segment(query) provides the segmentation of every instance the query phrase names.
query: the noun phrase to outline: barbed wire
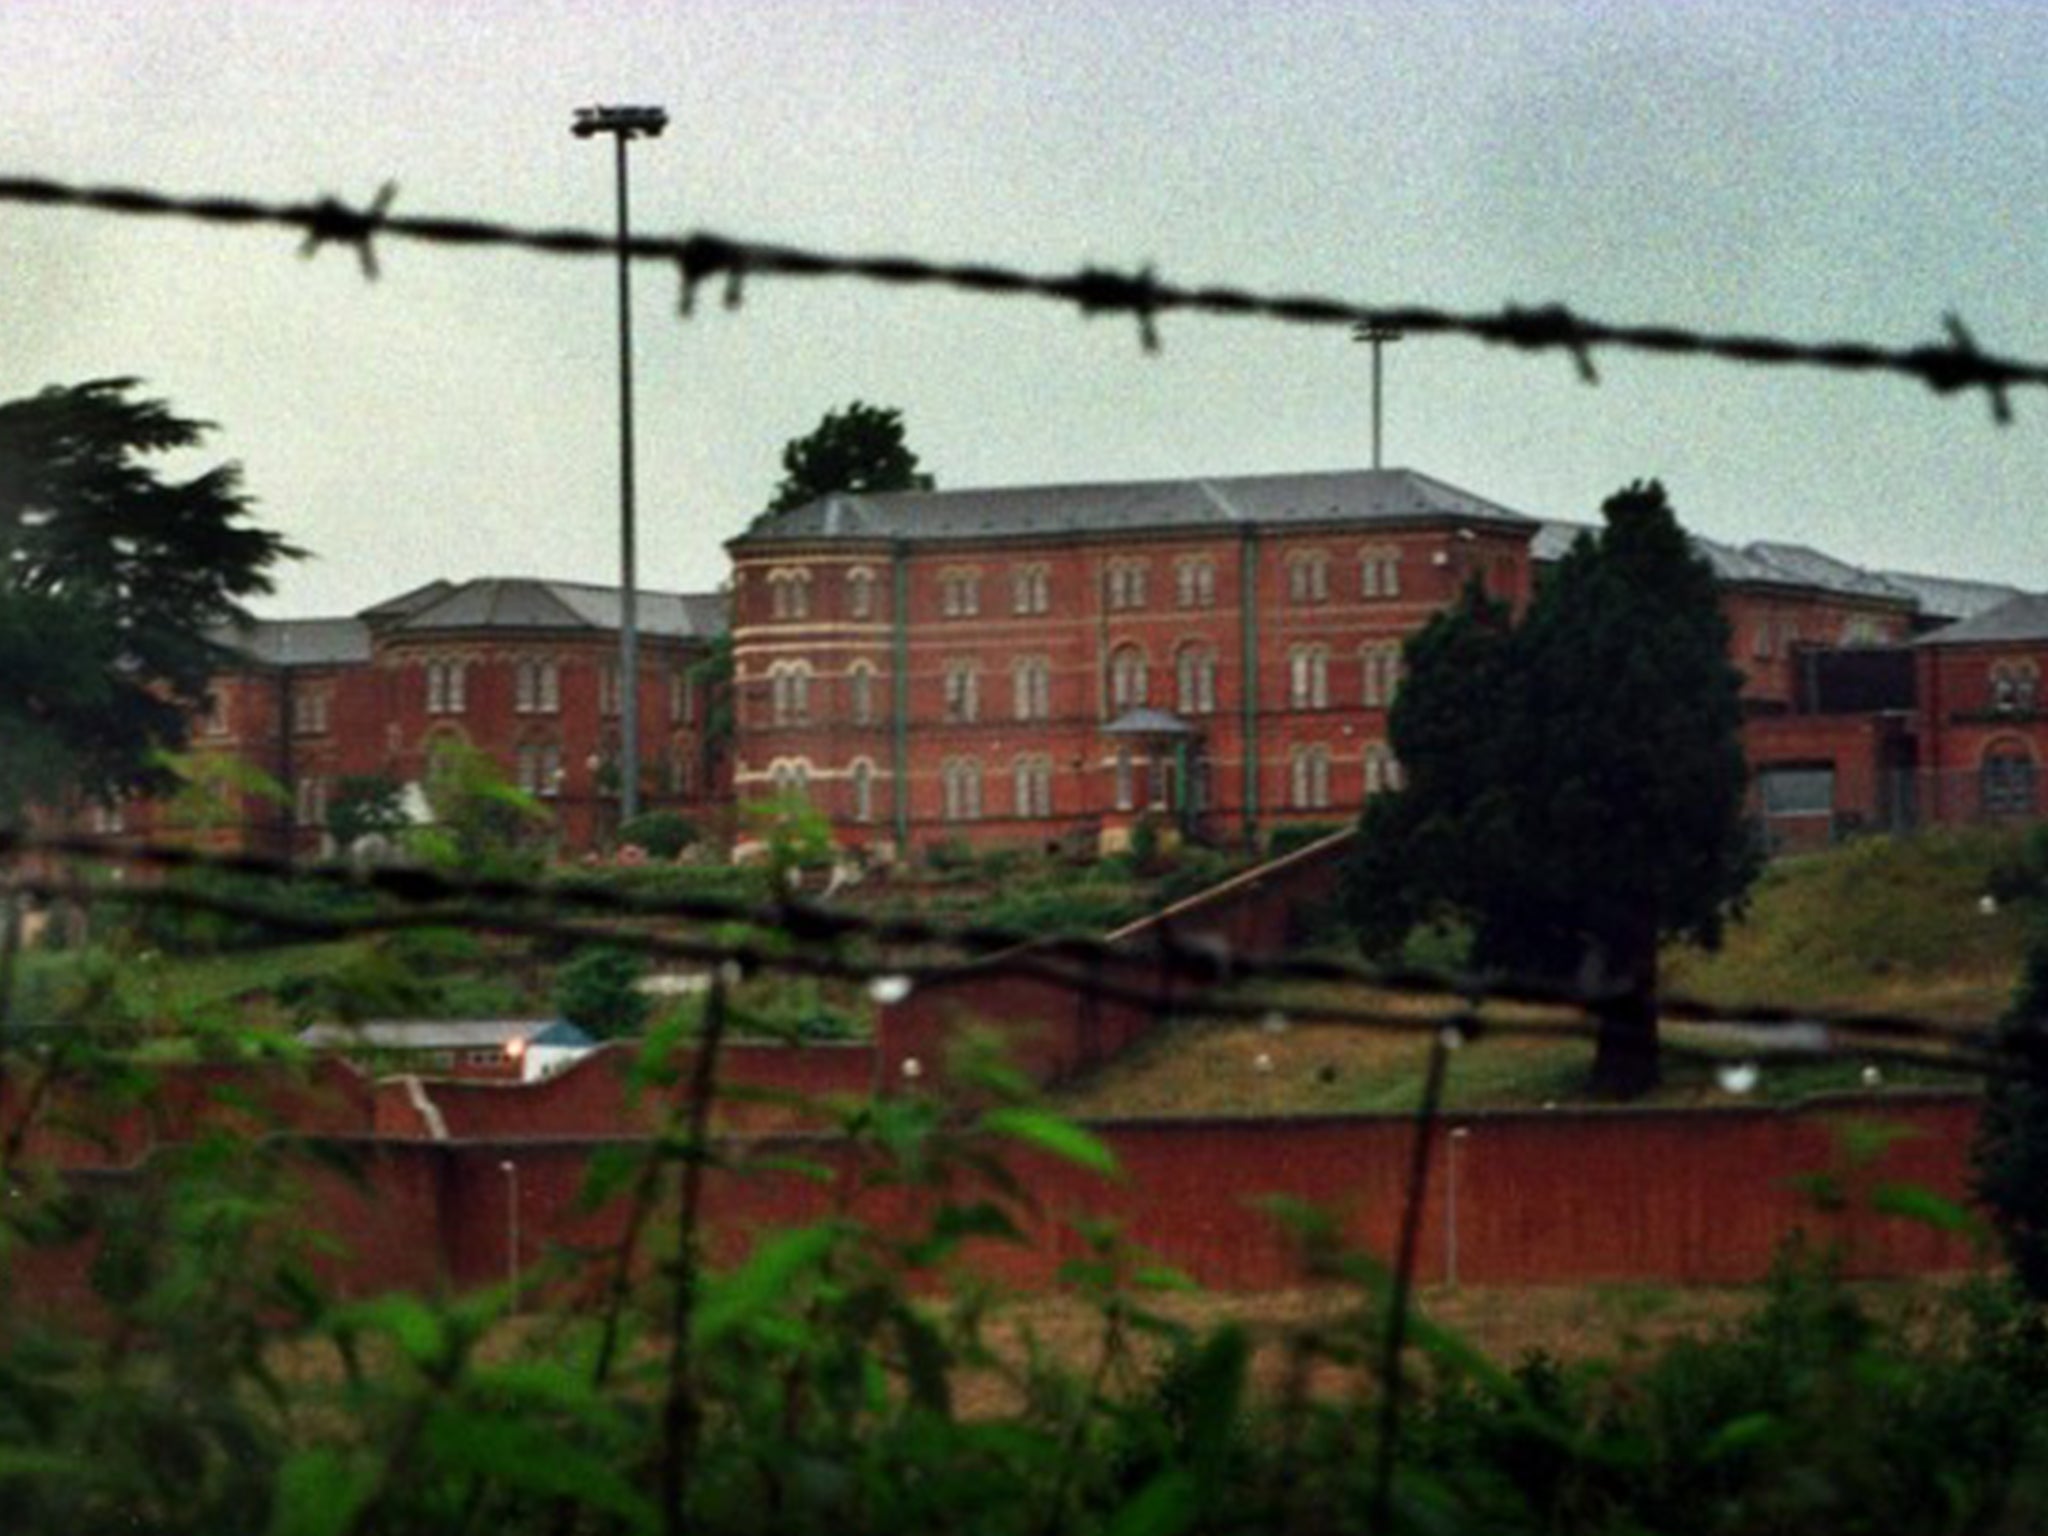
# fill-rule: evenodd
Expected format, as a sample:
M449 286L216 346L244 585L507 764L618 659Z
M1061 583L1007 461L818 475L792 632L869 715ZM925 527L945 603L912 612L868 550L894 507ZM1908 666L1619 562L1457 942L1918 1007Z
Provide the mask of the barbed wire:
M382 271L376 244L387 238L460 248L499 248L563 258L618 256L672 266L680 278L682 315L693 313L697 289L706 280L723 279L725 306L738 307L750 278L848 279L895 287L937 287L991 297L1031 298L1072 308L1085 318L1117 313L1135 319L1146 351L1159 349L1158 318L1172 313L1250 319L1297 326L1392 329L1413 335L1454 335L1522 351L1567 353L1584 382L1598 383L1594 352L1609 349L1766 367L1791 367L1903 377L1941 396L1982 390L1998 425L2012 422L2011 389L2048 386L2048 364L1986 352L1956 314L1944 316L1945 341L1900 347L1855 340L1809 341L1773 334L1705 331L1669 325L1618 323L1580 315L1562 303L1461 311L1417 304L1374 304L1321 295L1268 293L1229 285L1189 286L1163 281L1150 266L1130 273L1089 266L1068 274L1042 274L980 261L942 262L901 254L861 255L740 239L702 230L679 236L617 236L590 228L520 226L472 217L395 214L396 183L388 182L360 209L331 196L308 202L270 202L230 195L184 196L133 186L86 186L40 177L0 177L0 203L71 208L122 216L289 229L301 235L301 255L312 256L331 244L353 251L366 280Z
M703 895L647 896L581 878L568 881L463 877L421 868L357 869L76 835L0 832L0 860L29 854L315 885L382 897L395 904L367 911L311 912L260 896L180 884L120 885L71 875L13 874L3 886L43 900L182 909L250 922L299 939L329 940L428 927L457 926L534 940L622 946L666 960L910 989L958 980L991 966L1157 1015L1245 1024L1318 1024L1428 1037L1450 1028L1461 1044L1490 1035L1553 1038L1596 1035L1595 1015L1621 993L1537 977L1376 965L1331 957L1243 955L1203 935L1170 929L1119 943L830 908L792 898L772 903ZM1839 1057L1969 1073L1993 1070L2001 1056L1987 1032L1922 1015L1809 1007L1765 1000L1731 1007L1673 995L1657 999L1662 1021L1739 1034L1739 1043L1773 1056ZM1667 1040L1672 1054L1716 1061L1727 1059L1726 1040L1698 1047ZM1571 1013L1579 1019L1501 1016L1498 1006ZM702 934L651 930L643 925L666 920L700 924ZM578 907L612 921L563 916ZM1415 999L1443 1005L1417 1012Z

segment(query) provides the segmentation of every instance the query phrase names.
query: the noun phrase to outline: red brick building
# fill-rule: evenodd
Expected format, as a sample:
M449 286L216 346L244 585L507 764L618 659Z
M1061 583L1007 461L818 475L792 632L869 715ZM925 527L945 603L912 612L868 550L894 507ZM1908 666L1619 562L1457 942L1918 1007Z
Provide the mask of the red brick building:
M220 637L243 661L214 681L211 711L193 725L192 746L200 756L228 755L255 766L285 789L285 803L238 793L205 839L219 845L313 854L325 849L328 808L340 779L382 775L406 786L409 805L424 816L420 785L436 741L461 741L490 755L509 779L544 800L554 810L556 843L565 850L587 849L609 838L618 821L618 599L617 589L515 578L432 583L344 619L262 620ZM705 683L692 672L726 625L723 596L640 592L642 805L702 818L726 804L725 762L707 731ZM162 807L144 806L122 815L123 831L167 831Z
M741 798L797 788L828 813L843 841L884 850L1079 840L1114 848L1147 810L1214 840L1245 840L1286 822L1343 822L1400 774L1385 738L1401 643L1475 575L1516 604L1582 525L1539 521L1409 470L831 497L759 519L732 543L736 706L735 791ZM2006 623L1979 642L1965 620L2022 596L2009 587L1869 571L1800 544L1758 542L1739 547L1694 539L1722 582L1733 662L1743 674L1754 810L1774 847L1810 847L1859 830L2040 812L2036 782L2048 735L2036 703L1989 712L1990 664L2006 666L2005 698L2037 700L2043 648Z
M2042 690L2048 673L2048 596L2023 595L1922 638L1914 647L1920 724L1921 801L1928 820L2035 819L2044 813L2041 785L2044 762L2048 762L2048 697Z
M845 841L912 850L955 839L977 844L1041 844L1076 836L1113 848L1148 810L1209 838L1240 839L1287 821L1340 823L1399 773L1386 744L1386 712L1397 684L1400 643L1475 576L1511 603L1527 600L1534 519L1409 470L839 497L760 517L731 544L736 708L735 789L740 798L799 788L827 812Z

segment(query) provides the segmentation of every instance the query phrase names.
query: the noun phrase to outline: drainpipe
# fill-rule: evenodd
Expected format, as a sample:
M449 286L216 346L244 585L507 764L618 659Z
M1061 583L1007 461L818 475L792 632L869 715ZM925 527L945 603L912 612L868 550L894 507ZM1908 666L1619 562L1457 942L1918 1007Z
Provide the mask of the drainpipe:
M1259 636L1257 606L1257 529L1248 523L1242 528L1240 548L1241 672L1242 712L1242 809L1245 840L1248 848L1256 847L1258 831L1258 790L1260 747L1258 729L1258 680Z
M909 681L909 654L908 639L909 581L907 541L897 540L891 548L892 594L892 715L891 748L894 820L898 862L909 859L910 820L908 747Z

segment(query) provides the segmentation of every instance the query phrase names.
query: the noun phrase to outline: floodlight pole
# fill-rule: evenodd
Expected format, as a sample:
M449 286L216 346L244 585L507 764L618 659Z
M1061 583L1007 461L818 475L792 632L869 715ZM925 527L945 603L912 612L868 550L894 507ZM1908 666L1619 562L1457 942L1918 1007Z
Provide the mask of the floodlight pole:
M572 133L580 139L609 133L615 140L620 421L620 491L621 593L618 703L621 735L620 794L621 825L639 815L639 691L635 509L635 468L629 234L628 143L636 137L658 138L668 123L665 111L658 107L595 106L576 110Z
M1368 343L1372 350L1372 468L1378 471L1382 466L1383 422L1383 349L1386 344L1400 341L1402 333L1393 327L1366 322L1354 328L1354 340Z

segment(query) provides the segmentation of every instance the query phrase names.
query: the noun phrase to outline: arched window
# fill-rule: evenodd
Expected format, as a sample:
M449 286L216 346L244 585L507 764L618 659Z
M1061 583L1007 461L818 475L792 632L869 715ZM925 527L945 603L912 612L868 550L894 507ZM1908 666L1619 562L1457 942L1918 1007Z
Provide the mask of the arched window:
M1399 570L1400 560L1398 549L1388 546L1374 546L1360 551L1360 583L1361 595L1368 599L1397 597L1400 592Z
M1022 657L1013 662L1013 716L1019 722L1049 719L1051 666L1048 659L1041 657Z
M553 659L528 659L517 662L515 670L515 712L523 714L551 714L559 711L559 667Z
M552 741L536 738L522 742L515 750L515 780L519 788L527 793L542 796L552 796L558 794L563 776L560 745Z
M1147 562L1136 559L1119 558L1111 560L1106 567L1106 605L1113 610L1124 610L1144 607L1147 599Z
M1999 817L2028 817L2035 814L2038 804L2038 769L2027 743L2015 740L2004 740L1991 744L1980 765L1980 801L1983 815Z
M1216 586L1214 561L1207 557L1185 557L1176 563L1176 600L1181 608L1206 608L1214 605Z
M1297 603L1320 603L1328 599L1328 555L1319 549L1295 552L1287 560L1288 593L1290 601Z
M943 674L944 719L953 723L972 723L978 719L979 678L979 663L970 659L961 659L946 663Z
M770 774L771 783L777 796L807 800L809 789L809 762L803 759L777 760L771 765Z
M982 813L981 770L977 760L969 758L947 759L942 768L942 780L945 819L949 821L967 821L979 819Z
M807 570L770 570L767 578L770 596L771 618L778 620L796 620L808 617L810 610L810 574Z
M1178 711L1184 715L1206 715L1216 709L1216 659L1213 650L1202 644L1183 645L1176 655L1176 703Z
M1393 641L1374 641L1361 647L1361 703L1368 708L1384 707L1392 703L1398 690L1400 677L1400 645Z
M460 660L431 660L425 666L427 711L431 714L463 714L466 709L466 663Z
M870 619L874 612L875 576L873 571L864 567L857 567L848 571L846 578L846 604L848 617L857 620Z
M1290 799L1292 808L1299 810L1327 809L1330 803L1330 757L1328 748L1320 745L1295 748L1290 760Z
M1143 653L1136 645L1124 645L1113 651L1110 658L1109 678L1111 708L1120 711L1136 708L1145 704L1147 696L1147 668Z
M1134 808L1136 795L1135 766L1131 750L1126 746L1118 746L1114 759L1114 806L1119 811L1128 811Z
M1013 765L1014 814L1021 818L1050 816L1052 812L1051 792L1052 778L1051 758L1043 755L1017 757Z
M979 614L979 572L971 568L957 567L940 572L941 613L947 617L969 617Z
M2031 712L2037 705L2039 676L2037 664L2029 660L1995 662L1990 669L1991 700L1993 709L2005 713Z
M786 661L772 664L768 669L772 722L779 727L807 723L809 718L811 667L807 661Z
M1049 611L1049 567L1040 561L1016 567L1012 573L1012 590L1013 612L1020 615L1044 614Z
M1289 656L1289 699L1291 707L1299 709L1320 709L1328 706L1328 648L1319 644L1293 647Z
M852 801L852 819L865 824L874 820L874 766L868 759L855 759L849 771Z
M1369 796L1399 789L1401 785L1400 765L1389 748L1383 743L1374 742L1366 747L1364 755L1365 792Z
M875 717L875 668L869 662L857 661L850 666L848 673L848 706L852 723L858 726L873 725Z

